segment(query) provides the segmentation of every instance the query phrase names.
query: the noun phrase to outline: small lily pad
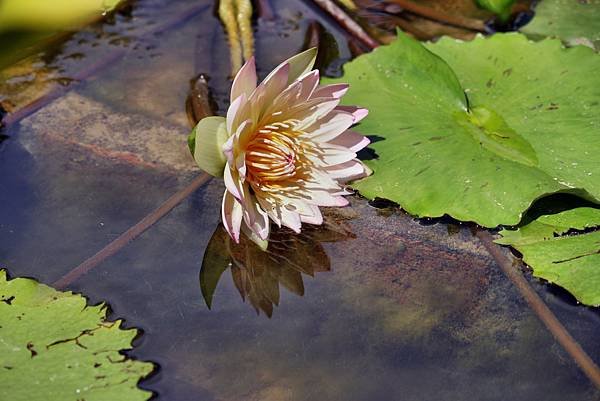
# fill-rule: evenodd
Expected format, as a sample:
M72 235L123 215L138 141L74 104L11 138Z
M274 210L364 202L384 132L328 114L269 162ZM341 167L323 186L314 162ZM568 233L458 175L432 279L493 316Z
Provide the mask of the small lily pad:
M600 50L600 0L543 0L535 7L535 15L531 22L520 30L533 38L556 37L561 39L569 44L586 44Z
M524 262L532 268L534 276L542 278L563 287L573 294L580 302L593 306L600 306L600 231L577 233L572 231L586 230L600 226L600 209L590 208L578 208L552 215L545 215L516 230L504 230L499 233L503 236L496 243L512 246L522 253Z
M66 401L99 401L114 400L127 401L148 400L152 394L137 387L137 382L154 370L151 363L132 360L119 351L131 348L131 342L137 334L137 329L120 329L121 321L106 321L107 308L103 305L88 306L84 297L68 292L60 292L30 279L21 278L7 280L6 271L0 269L0 399L15 401L57 400Z
M600 199L600 165L596 162L600 149L600 74L600 56L592 50L581 46L565 49L559 40L549 39L534 43L521 34L497 34L487 38L479 37L468 43L446 37L436 43L423 45L400 32L397 40L345 65L345 76L327 83L350 82L350 89L343 102L367 107L371 113L355 130L375 138L370 148L375 152L366 162L374 171L373 175L353 184L367 198L386 198L398 203L411 214L424 217L437 217L447 214L459 220L476 222L487 227L518 224L523 214L535 200L553 193L567 192L597 203Z

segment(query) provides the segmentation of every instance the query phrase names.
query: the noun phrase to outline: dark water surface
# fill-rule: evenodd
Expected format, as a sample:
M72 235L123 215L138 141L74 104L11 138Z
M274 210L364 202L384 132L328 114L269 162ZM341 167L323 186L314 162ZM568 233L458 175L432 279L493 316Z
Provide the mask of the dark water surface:
M231 255L236 263L223 272L208 311L200 290L200 272L205 251L219 224L223 184L216 179L200 189L145 234L68 287L89 297L92 303L105 301L112 307L112 316L144 331L130 355L160 364L158 372L140 385L157 393L159 400L179 401L396 400L496 400L585 401L600 400L600 395L546 330L493 261L465 228L442 224L425 225L395 209L377 210L355 196L351 208L328 212L327 225L292 240L281 234L277 255L266 256L245 248L228 248L221 236L212 242L208 269L224 268ZM70 92L4 132L10 138L0 143L0 264L14 276L29 276L50 284L128 229L198 174L185 147L188 125L183 108L191 77L206 72L222 114L227 104L228 51L222 29L213 15L212 1L138 1L111 22L76 34L54 58L2 78L0 97L20 104L22 97L52 89L56 79L66 78L118 51L113 63ZM349 54L342 32L326 18L302 1L274 1L277 20L258 22L257 57L263 75L279 61L300 49L309 20L317 18L338 39L340 56L328 71L335 72ZM599 312L578 306L566 294L533 280L532 284L595 361L600 362ZM206 5L203 9L156 35L146 33L191 8Z

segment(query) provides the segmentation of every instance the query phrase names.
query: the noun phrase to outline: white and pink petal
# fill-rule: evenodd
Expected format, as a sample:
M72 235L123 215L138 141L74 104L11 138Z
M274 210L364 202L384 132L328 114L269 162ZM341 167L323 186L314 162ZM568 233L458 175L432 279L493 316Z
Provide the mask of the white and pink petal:
M343 111L352 114L354 117L354 124L358 123L368 115L368 110L365 108L360 107L356 106L347 106L341 105L337 107L336 106L336 110Z
M222 205L222 220L226 230L236 243L239 243L240 226L241 226L243 215L242 205L231 194L228 190L225 190Z
M325 98L332 99L330 98L339 99L347 92L349 88L349 84L332 84L330 85L319 86L313 93L311 97L314 98Z
M248 98L257 86L257 78L255 60L253 55L242 67L236 76L233 82L230 95L230 101L231 103L241 95L244 94Z
M334 145L348 149L353 152L357 152L369 145L370 141L367 137L363 136L363 135L351 130L347 130L340 135L329 141L329 143Z

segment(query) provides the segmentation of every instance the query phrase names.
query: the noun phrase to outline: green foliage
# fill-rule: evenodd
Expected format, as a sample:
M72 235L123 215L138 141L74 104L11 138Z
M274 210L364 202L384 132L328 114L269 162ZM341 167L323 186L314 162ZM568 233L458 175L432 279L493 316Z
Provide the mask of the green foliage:
M505 245L517 244L522 245L543 240L554 238L555 236L564 234L572 230L584 230L600 226L600 210L587 207L581 207L559 213L541 216L535 220L523 226L516 230L503 230L501 233L503 238L495 242Z
M582 303L594 306L600 306L600 231L577 234L563 235L574 230L583 230L600 226L600 209L588 208L577 208L553 215L545 215L526 225L516 230L504 230L500 232L503 237L495 242L512 246L523 254L523 260L533 269L534 275L560 285L569 291Z
M365 162L375 171L373 175L355 183L354 187L369 198L381 197L397 202L410 213L420 216L437 217L446 214L463 221L473 221L487 227L518 224L523 214L536 199L556 192L569 192L595 202L600 201L600 165L596 162L600 149L600 74L600 57L593 50L583 47L564 49L559 41L550 39L535 43L518 34L497 34L488 38L478 37L469 43L447 38L424 46L399 32L397 40L345 65L345 77L327 82L350 82L350 89L343 102L369 108L370 114L355 130L376 137L371 146L377 157Z
M119 350L131 348L131 342L138 332L134 329L124 330L120 328L121 321L110 322L106 320L106 306L86 306L86 298L67 292L60 292L30 279L20 278L8 281L4 270L0 270L0 399L15 401L55 400L72 401L147 400L152 394L137 388L137 382L152 371L152 364L132 360L121 354Z
M100 16L116 7L120 0L89 0L81 1L59 0L48 1L46 0L3 0L0 4L0 30L31 30L38 31L70 29Z
M43 50L50 44L61 40L69 32L83 25L100 18L108 12L114 10L121 0L91 0L79 1L57 0L53 1L43 0L2 0L0 4L0 69L10 65L20 60Z
M560 38L566 42L572 44L590 44L600 50L600 0L543 0L535 7L535 15L531 22L522 28L521 31L534 38L539 38L551 36Z
M498 15L500 19L504 21L508 19L510 15L511 9L516 0L475 0L476 4L480 7L490 11Z

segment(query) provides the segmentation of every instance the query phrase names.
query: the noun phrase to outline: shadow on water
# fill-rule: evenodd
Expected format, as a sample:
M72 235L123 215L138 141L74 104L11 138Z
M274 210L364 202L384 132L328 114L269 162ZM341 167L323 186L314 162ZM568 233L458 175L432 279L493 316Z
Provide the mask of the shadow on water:
M280 304L280 286L299 297L304 295L303 275L314 277L316 273L331 271L331 263L322 243L343 241L355 237L344 221L327 218L323 226L306 228L299 235L284 227L274 230L271 235L268 250L264 251L242 234L239 244L233 241L221 224L216 228L206 248L200 272L200 286L203 297L209 309L212 305L213 294L223 273L229 269L234 283L243 301L247 300L257 313L261 311L269 317L273 315L273 307Z
M585 199L586 195L583 191L576 190L581 193L557 193L546 196L536 200L526 212L520 225L525 225L543 215L556 214L574 208L583 207L600 208L598 204Z

